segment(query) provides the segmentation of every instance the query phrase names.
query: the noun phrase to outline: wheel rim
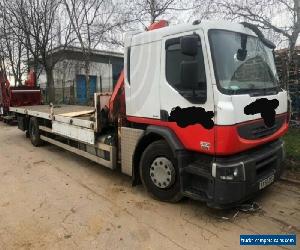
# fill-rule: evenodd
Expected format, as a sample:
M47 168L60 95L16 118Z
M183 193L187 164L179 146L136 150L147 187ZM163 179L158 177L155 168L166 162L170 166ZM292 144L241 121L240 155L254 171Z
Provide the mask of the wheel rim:
M165 189L171 186L175 181L175 169L172 162L168 159L165 157L157 157L152 163L150 169L150 176L153 183L156 187L163 189Z

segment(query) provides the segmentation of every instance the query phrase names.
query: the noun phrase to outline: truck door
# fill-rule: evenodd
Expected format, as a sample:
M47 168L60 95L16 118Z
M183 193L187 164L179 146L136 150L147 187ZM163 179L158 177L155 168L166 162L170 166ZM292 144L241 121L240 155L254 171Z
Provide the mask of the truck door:
M165 37L162 41L161 66L160 89L160 104L161 114L168 114L170 119L171 110L178 109L188 111L195 110L201 114L197 117L191 118L190 125L186 126L179 126L175 132L179 135L181 140L188 149L210 153L214 153L214 131L213 127L205 128L201 122L205 118L206 112L213 113L214 109L213 93L212 89L209 64L204 34L203 34L202 30L195 30L191 31ZM182 82L182 63L188 62L196 59L198 63L199 77L198 84L191 86ZM190 36L194 35L199 38L198 43L197 56L190 56L182 53L181 44L181 39L186 36ZM189 118L191 112L187 112L185 118ZM212 117L210 122L214 123L214 117Z

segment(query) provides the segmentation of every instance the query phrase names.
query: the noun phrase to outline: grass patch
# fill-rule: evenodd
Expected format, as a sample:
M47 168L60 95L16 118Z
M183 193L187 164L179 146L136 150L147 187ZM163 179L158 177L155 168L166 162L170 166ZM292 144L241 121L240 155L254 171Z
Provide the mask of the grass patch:
M286 152L286 165L289 169L296 170L300 171L300 129L292 128L290 128L286 135L283 138L284 142L285 140Z

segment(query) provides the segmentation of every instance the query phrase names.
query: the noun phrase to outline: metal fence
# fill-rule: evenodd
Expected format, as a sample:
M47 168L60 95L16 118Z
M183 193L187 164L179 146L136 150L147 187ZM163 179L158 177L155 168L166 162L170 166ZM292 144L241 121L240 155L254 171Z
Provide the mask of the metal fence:
M58 87L54 88L55 94L55 103L58 104L78 104L75 94L75 92L74 87L56 88ZM45 104L49 104L49 92L48 88L44 89L41 89L42 93L42 97L44 105Z

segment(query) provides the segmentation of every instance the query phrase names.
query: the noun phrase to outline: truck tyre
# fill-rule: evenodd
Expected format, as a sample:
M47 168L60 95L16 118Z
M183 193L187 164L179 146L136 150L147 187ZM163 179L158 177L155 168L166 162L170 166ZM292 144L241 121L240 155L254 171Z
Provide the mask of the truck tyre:
M180 191L180 182L178 166L177 161L174 157L172 152L168 144L164 140L160 140L152 143L146 148L142 155L140 163L140 174L142 182L147 191L153 195L156 199L163 201L173 202L177 202L182 199L182 195Z
M29 133L31 141L32 144L36 147L40 146L44 143L43 142L40 138L40 134L38 122L36 118L35 117L31 117L30 119L29 126Z

